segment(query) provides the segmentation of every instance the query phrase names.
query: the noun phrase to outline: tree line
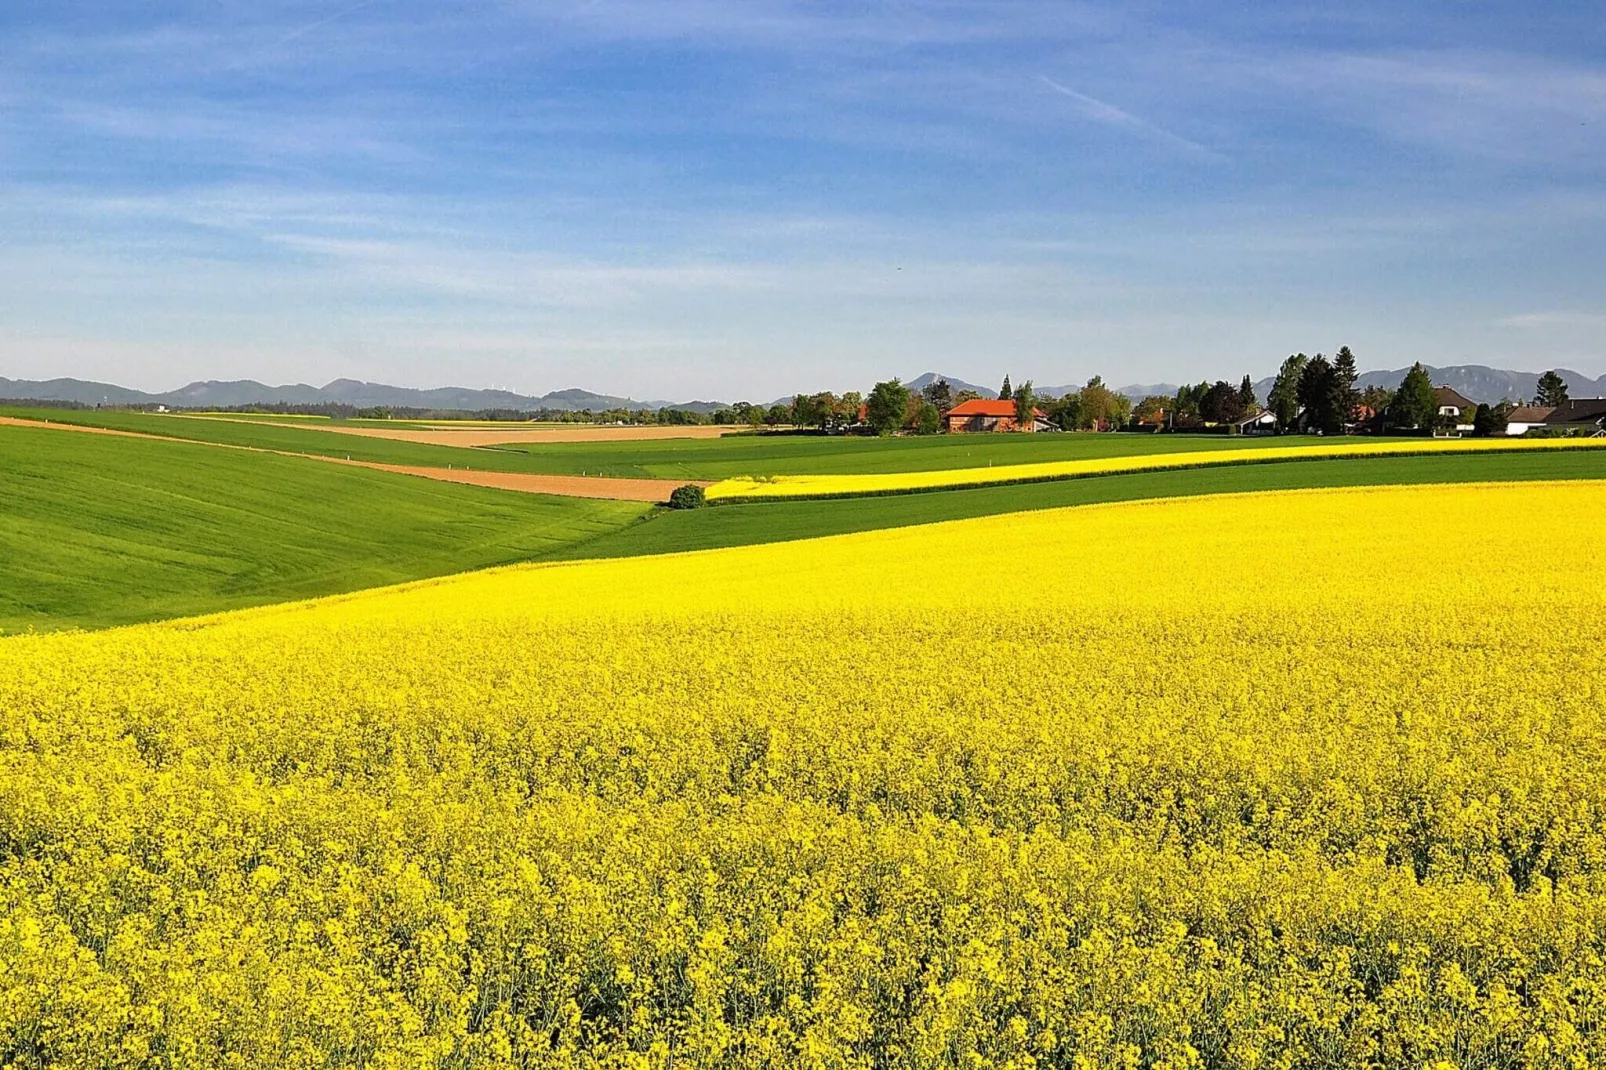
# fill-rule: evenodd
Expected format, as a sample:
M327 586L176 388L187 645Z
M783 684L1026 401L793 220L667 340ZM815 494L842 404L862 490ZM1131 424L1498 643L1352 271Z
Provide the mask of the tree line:
M1251 375L1245 374L1236 385L1224 380L1181 386L1173 396L1152 395L1136 401L1107 387L1097 375L1078 390L1055 397L1036 393L1030 380L1014 387L1006 374L997 397L1015 404L1017 424L1025 426L1037 415L1062 430L1115 429L1179 430L1234 429L1246 418L1270 412L1280 432L1335 434L1358 432L1418 432L1471 423L1475 434L1503 434L1513 407L1512 403L1480 404L1465 414L1441 414L1430 375L1418 361L1394 390L1375 385L1360 387L1356 357L1349 346L1341 346L1334 355L1294 353L1282 363L1262 406ZM762 408L741 403L715 414L713 421L840 431L935 433L942 429L947 412L980 394L972 390L956 390L941 377L916 392L895 379L877 383L870 393L799 393L788 403ZM1566 383L1554 369L1540 376L1534 405L1555 406L1567 401Z

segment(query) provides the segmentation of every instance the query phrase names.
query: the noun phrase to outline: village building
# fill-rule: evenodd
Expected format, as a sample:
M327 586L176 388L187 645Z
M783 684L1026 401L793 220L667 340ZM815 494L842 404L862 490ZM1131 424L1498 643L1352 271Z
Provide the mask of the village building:
M1024 428L1019 426L1014 401L1004 400L973 399L964 402L948 411L945 418L946 430L951 433L1004 432L1020 430L1033 431L1049 431L1055 429L1042 411L1034 408L1032 425Z
M1521 436L1532 430L1545 428L1549 418L1556 408L1552 406L1523 406L1514 407L1509 414L1505 433L1510 436Z
M1236 432L1245 435L1270 434L1277 432L1279 422L1275 414L1267 409L1245 415L1235 422Z
M1473 430L1472 420L1477 404L1454 389L1446 386L1434 387L1436 410L1439 416L1452 418L1455 432L1467 432Z
M1453 388L1445 386L1435 386L1434 391L1435 401L1439 415L1456 417L1472 415L1477 403L1467 398Z
M1606 436L1606 398L1569 399L1557 406L1519 406L1511 410L1506 429L1507 435L1518 436L1533 431L1551 431L1569 435Z

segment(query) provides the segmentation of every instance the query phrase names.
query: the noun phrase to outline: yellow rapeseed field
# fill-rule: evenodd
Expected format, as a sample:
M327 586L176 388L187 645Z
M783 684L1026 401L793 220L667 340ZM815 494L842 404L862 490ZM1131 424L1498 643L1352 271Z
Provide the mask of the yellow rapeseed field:
M784 475L730 478L711 485L705 491L708 500L845 497L1072 478L1096 475L1308 459L1407 455L1452 452L1512 452L1606 448L1606 441L1574 438L1542 439L1416 439L1359 439L1280 446L1200 450L929 471L816 475Z
M1292 492L1060 510L672 557L505 569L345 598L109 632L0 639L0 1060L8 1067L894 1066L1579 1068L1606 1065L1606 528L1606 483L1576 482Z

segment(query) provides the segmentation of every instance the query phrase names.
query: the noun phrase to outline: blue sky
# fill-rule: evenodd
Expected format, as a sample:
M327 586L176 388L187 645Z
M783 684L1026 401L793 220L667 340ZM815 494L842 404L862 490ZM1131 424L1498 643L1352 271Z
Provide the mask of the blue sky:
M160 390L200 377L316 382L346 376L417 386L496 386L535 393L576 385L642 397L768 398L797 389L846 389L930 369L989 383L1005 374L1056 386L1099 374L1120 383L1269 374L1286 353L1354 347L1364 369L1423 361L1606 373L1606 28L1598 4L1102 2L1098 3L718 0L253 2L0 4L0 376L74 375Z

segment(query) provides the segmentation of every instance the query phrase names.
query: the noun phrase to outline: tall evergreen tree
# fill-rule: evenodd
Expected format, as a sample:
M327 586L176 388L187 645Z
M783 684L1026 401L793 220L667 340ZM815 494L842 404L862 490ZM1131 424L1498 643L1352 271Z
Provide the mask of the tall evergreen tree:
M1565 380L1554 370L1548 370L1538 378L1535 403L1540 406L1560 406L1568 400L1568 390Z
M1333 387L1333 401L1338 410L1340 425L1347 424L1360 398L1356 388L1358 373L1355 358L1348 346L1342 346L1335 356L1333 363L1334 382Z
M1389 424L1395 427L1411 429L1432 428L1437 411L1437 404L1431 379L1419 361L1406 374L1389 407Z
M1258 401L1251 378L1247 373L1243 378L1238 391L1238 401L1244 415L1254 411L1258 405Z
M1012 390L1009 377L1006 373L999 394L999 400L1012 400Z

